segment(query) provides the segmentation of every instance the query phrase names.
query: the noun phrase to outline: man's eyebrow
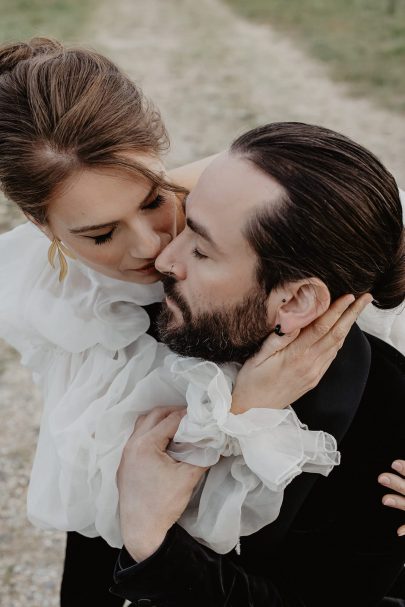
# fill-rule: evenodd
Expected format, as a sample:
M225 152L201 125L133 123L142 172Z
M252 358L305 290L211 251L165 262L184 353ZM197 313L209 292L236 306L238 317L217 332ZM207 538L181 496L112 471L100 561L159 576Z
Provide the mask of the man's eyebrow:
M187 225L192 231L200 236L208 242L213 248L219 252L219 248L217 244L216 244L206 228L197 222L188 217L187 217L186 221Z
M73 234L79 234L84 232L93 231L107 227L113 226L119 223L119 220L114 220L107 223L95 225L91 225L75 228L69 229L69 232ZM141 202L139 206L141 206L147 202L152 195L157 189L156 185L153 185L145 197Z

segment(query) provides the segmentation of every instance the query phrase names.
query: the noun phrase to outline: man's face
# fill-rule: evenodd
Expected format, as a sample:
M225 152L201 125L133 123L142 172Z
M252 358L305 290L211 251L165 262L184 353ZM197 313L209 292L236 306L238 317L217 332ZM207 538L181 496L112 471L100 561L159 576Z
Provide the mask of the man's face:
M243 232L251 213L263 206L276 205L282 194L282 188L271 178L260 171L247 160L225 153L213 162L206 170L189 196L186 205L187 226L182 233L169 244L155 262L159 271L172 274L164 282L167 299L160 321L161 339L179 354L199 357L216 362L236 361L243 362L257 350L274 325L275 301L273 292L269 297L258 283L256 276L257 258Z

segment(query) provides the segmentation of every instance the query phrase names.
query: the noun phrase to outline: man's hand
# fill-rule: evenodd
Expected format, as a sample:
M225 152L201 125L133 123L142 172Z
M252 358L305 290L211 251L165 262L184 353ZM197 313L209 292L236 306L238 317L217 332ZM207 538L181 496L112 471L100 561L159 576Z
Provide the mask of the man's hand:
M371 294L365 294L354 301L353 295L345 295L336 300L323 315L302 330L282 337L272 334L266 340L257 354L245 363L238 374L232 397L231 413L239 414L256 407L285 408L317 385L336 356L352 326L362 311L372 300Z
M385 494L382 499L383 505L405 511L405 460L395 460L392 464L392 468L399 474L389 473L383 473L378 478L379 483L386 487L391 491L394 491L398 493ZM399 536L405 535L405 524L398 528L397 532Z
M121 529L126 549L138 563L154 553L163 541L167 532L178 519L186 508L194 488L207 469L173 460L165 451L169 442L174 436L186 409L156 408L148 414L138 418L134 431L125 447L117 476L119 496Z

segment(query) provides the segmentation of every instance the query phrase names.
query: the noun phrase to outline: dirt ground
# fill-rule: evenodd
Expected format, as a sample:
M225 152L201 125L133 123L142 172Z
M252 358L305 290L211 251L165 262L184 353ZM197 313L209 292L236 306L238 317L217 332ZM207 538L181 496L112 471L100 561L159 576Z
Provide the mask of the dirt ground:
M289 40L269 28L244 22L217 0L115 0L115 4L102 0L80 42L106 53L130 74L161 109L172 139L172 149L168 157L168 166L190 161L225 148L236 135L248 128L264 122L282 120L297 120L321 124L345 133L371 149L392 171L401 187L405 188L405 118L378 108L367 100L350 98L344 86L330 82L324 67L307 57ZM57 607L65 537L63 533L38 531L25 520L26 490L40 421L41 399L31 382L29 374L21 368L14 351L0 343L0 445L1 453L0 478L1 532L0 591L1 603L10 607ZM0 232L21 221L21 216L4 203L0 207Z

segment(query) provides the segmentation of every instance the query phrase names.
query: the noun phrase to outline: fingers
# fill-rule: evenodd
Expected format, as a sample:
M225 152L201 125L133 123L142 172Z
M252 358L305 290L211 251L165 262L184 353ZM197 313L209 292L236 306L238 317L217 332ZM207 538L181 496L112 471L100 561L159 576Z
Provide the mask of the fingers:
M343 302L335 309L331 315L327 317L325 323L325 318L332 307L321 317L306 329L312 330L313 350L314 357L330 354L336 354L342 345L349 332L359 315L372 300L371 294L365 294L356 300L343 311ZM334 325L330 325L331 319L335 319ZM318 340L313 338L318 334Z
M331 329L337 322L350 306L356 303L353 295L344 295L333 302L325 313L309 325L302 331L300 340L302 343L303 347L309 347L329 333Z
M250 359L251 364L258 366L266 361L270 357L280 350L286 347L290 343L296 339L300 332L299 329L289 334L286 334L281 337L273 333L268 336L263 343L258 353Z
M382 503L386 506L400 510L405 511L405 478L397 474L388 472L379 475L378 482L392 491L396 491L398 493L387 494L383 496ZM405 476L405 460L395 460L392 465L392 468L397 472ZM398 528L397 532L400 536L405 535L405 525L403 525Z
M405 525L400 526L397 530L397 534L400 536L404 536L405 534Z
M302 355L304 346L304 351L309 370L305 373L309 383L309 388L314 388L322 378L335 358L352 326L361 312L372 300L371 294L365 294L356 300L350 295L345 295L334 302L327 311L316 321L304 329L296 341L298 355Z
M170 440L172 440L176 433L182 418L183 418L186 413L186 408L174 410L151 429L148 435L148 439L159 448L163 451L165 451Z
M174 411L184 410L184 407L157 407L148 413L139 416L135 424L134 431L133 435L139 437L153 429L157 424Z
M382 499L383 505L404 511L405 511L405 497L399 496L396 494L386 494Z
M405 478L397 474L390 472L385 472L378 477L379 483L386 487L391 491L395 491L401 494L405 497ZM395 469L397 468L396 464L401 465L401 460L397 460L392 464Z
M402 460L398 459L393 462L391 466L395 471L405 477L405 460Z

